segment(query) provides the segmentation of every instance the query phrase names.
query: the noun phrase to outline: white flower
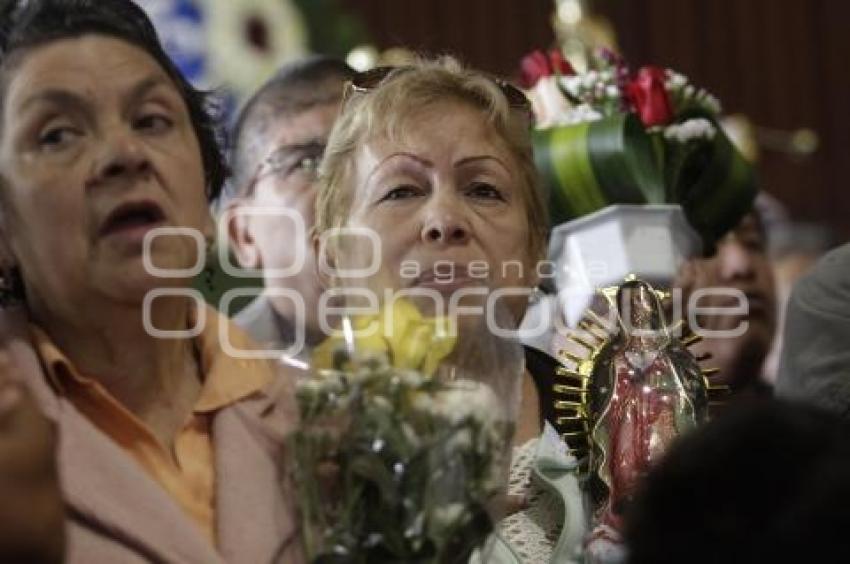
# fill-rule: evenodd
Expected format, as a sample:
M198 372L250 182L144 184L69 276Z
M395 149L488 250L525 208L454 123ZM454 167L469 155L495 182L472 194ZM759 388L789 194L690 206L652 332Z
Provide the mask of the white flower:
M716 133L716 128L711 122L703 118L695 118L686 121L680 124L674 124L669 126L664 129L664 138L683 143L693 140L704 139L709 140L713 139Z
M371 409L375 409L389 413L394 410L394 406L385 396L381 395L370 395L371 405L369 406Z
M435 411L433 399L431 394L426 392L415 392L411 399L411 406L413 410L423 413L432 413Z
M367 369L361 369L348 372L345 373L345 377L351 386L362 386L375 379L382 376L371 370Z
M307 37L303 20L298 10L290 0L276 0L272 2L265 0L204 0L208 24L207 29L212 79L228 85L240 94L246 95L254 91L260 84L271 76L284 61L303 55L306 51Z
M666 69L667 75L666 86L671 89L678 89L684 87L688 83L688 79L683 75L669 69Z
M579 97L582 86L582 77L578 75L571 75L569 76L564 76L560 77L560 82L562 87L571 95L575 97Z
M418 372L410 370L396 371L393 377L397 379L399 384L404 387L413 389L418 388L421 386L424 380L422 374Z
M596 121L602 119L602 114L594 109L589 104L582 104L575 107L569 112L563 115L559 121L559 125L570 125Z
M456 451L465 452L471 450L473 446L472 439L472 430L468 427L463 427L452 434L446 445L446 450L449 452L458 452Z
M434 397L432 407L435 414L445 418L450 424L455 424L467 419L474 419L484 426L494 425L502 417L503 408L499 400L489 386L472 380L456 380L449 389L439 391Z
M589 89L593 88L598 80L599 76L597 71L592 70L585 73L582 79L582 84L585 88Z
M620 89L615 85L608 85L605 92L608 97L614 99L619 99L620 95Z
M318 377L309 376L297 379L296 388L299 394L314 395L338 394L344 391L347 387L346 377L340 373L332 371L322 371Z
M712 95L704 91L703 92L703 97L702 102L703 106L705 106L707 110L715 114L720 114L722 108L719 99Z
M595 85L594 89L593 94L595 98L601 98L605 96L607 90L606 85L600 82Z
M320 400L320 398L324 396L326 392L325 388L319 380L312 378L306 378L297 382L296 394L300 402L314 404Z
M542 77L532 90L528 93L536 119L536 126L541 129L553 126L559 122L560 116L570 111L571 105L560 90L555 76Z
M456 525L465 511L464 505L460 503L451 503L435 507L431 515L433 521L433 525L439 530L445 529Z

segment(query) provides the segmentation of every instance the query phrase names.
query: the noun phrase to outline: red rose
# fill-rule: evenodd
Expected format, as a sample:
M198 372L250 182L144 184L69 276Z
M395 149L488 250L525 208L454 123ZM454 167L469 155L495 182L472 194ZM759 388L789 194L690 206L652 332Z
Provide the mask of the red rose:
M545 54L541 51L537 50L527 55L521 60L520 77L520 83L524 88L529 89L533 87L540 79L548 75L548 63Z
M532 89L541 78L550 76L554 74L567 75L575 74L571 65L564 58L560 51L553 49L547 54L538 50L531 53L523 58L521 62L520 79L520 83L525 89Z
M635 78L626 85L626 96L643 123L647 127L666 124L671 121L673 114L669 98L665 86L666 72L663 68L647 66L640 69Z
M574 75L575 71L569 62L564 57L561 51L553 48L549 53L549 60L551 69L556 73L562 76L567 76Z

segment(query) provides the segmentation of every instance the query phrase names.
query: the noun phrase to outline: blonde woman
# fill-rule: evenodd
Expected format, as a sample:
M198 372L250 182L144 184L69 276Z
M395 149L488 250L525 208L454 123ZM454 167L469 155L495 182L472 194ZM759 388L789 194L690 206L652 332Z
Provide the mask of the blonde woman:
M338 237L320 250L327 265L326 284L352 293L421 290L437 292L448 300L458 292L467 295L462 305L483 298L481 293L467 290L484 288L487 299L499 294L514 327L518 325L538 278L536 267L545 250L548 217L537 184L530 138L530 110L523 94L505 83L462 68L450 58L395 69L379 69L357 76L348 86L342 110L331 134L321 169L322 183L317 203L317 241L337 227L375 234L377 242L365 236ZM574 472L576 460L564 451L554 428L557 423L553 410L554 361L528 349L516 435L511 491L522 499L522 510L508 517L501 525L500 562L567 562L577 559L585 522Z

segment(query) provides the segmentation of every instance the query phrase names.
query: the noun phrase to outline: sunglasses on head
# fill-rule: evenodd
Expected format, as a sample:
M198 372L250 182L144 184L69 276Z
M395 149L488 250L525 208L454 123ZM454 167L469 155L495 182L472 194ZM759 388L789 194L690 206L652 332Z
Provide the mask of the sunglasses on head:
M388 78L394 76L408 72L416 68L412 66L381 66L356 74L346 84L343 100L345 104L354 94L363 94L375 89ZM507 101L510 107L524 111L533 122L533 114L530 102L523 92L506 81L493 76L483 75L495 84L500 90Z

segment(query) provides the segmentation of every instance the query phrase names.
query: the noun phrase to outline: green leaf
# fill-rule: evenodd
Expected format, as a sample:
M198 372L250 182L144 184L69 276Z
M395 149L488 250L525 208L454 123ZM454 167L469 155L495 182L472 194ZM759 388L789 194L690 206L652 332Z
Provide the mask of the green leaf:
M652 141L634 114L619 113L591 122L539 130L534 133L535 160L544 182L550 193L550 210L553 224L558 224L598 210L615 203L628 204L662 203L664 199L664 182Z
M358 456L352 460L349 467L351 472L357 476L358 481L362 481L372 485L378 490L380 497L379 502L390 506L395 506L398 502L398 496L393 475L385 466L382 460L376 455L367 455Z
M622 113L591 123L588 138L588 146L594 171L606 195L607 203L632 204L659 204L664 202L664 186L663 177L658 166L651 138L635 115L630 113Z
M678 123L695 118L704 118L714 125L716 132L714 138L710 141L682 143L667 142L666 147L666 161L665 174L670 193L668 197L672 202L681 204L690 223L701 234L708 251L720 237L736 226L750 209L757 192L757 179L753 167L733 145L718 122L711 114L701 111L691 111L677 118Z

